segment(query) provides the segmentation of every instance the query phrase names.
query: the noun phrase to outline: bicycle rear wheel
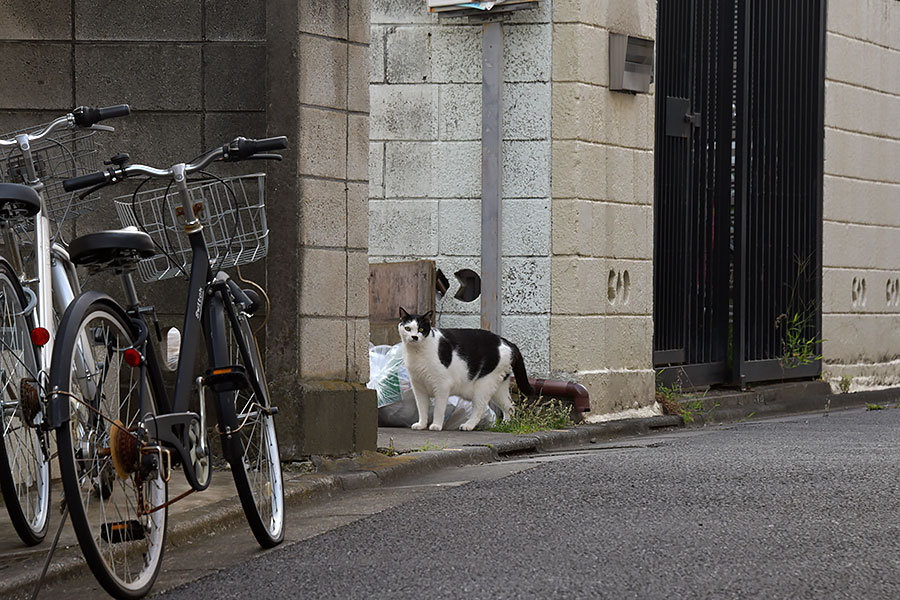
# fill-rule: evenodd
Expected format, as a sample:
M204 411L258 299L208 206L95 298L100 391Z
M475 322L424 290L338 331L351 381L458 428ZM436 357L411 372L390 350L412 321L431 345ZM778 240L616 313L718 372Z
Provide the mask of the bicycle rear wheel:
M141 367L132 367L125 360L126 351L133 349L136 335L127 317L109 300L99 299L89 302L83 296L72 304L63 319L54 352L50 384L69 399L69 420L57 429L60 467L65 495L78 541L89 567L105 591L118 598L139 598L149 591L159 572L165 541L167 517L167 493L162 456L147 449L152 444L141 426L144 419L158 413L153 392Z
M220 305L213 312L213 337L212 348L214 364L218 367L239 366L244 368L249 384L238 391L219 392L218 399L220 426L224 432L227 427L232 431L231 440L223 433L222 440L223 447L231 448L229 458L234 481L247 519L253 533L260 545L266 549L280 544L284 535L284 505L282 472L273 415L269 412L270 404L267 385L257 344L246 314L231 309L215 315L224 308ZM224 326L225 331L217 332L217 326ZM213 303L221 303L216 297Z
M0 486L6 507L15 530L25 544L34 545L42 542L48 530L50 498L50 471L46 434L34 426L34 417L40 410L37 379L39 357L37 349L31 341L32 317L22 313L27 303L25 294L10 265L0 260L0 408L0 425L2 432L0 439Z

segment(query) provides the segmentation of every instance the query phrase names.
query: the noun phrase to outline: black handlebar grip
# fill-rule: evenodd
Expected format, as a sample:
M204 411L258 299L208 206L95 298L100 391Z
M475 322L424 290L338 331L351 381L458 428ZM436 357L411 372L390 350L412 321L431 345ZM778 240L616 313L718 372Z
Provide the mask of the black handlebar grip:
M256 139L237 138L236 142L237 146L237 155L238 159L247 158L255 154L284 149L287 148L287 138L284 136L268 138L254 140Z
M105 171L102 171L63 180L63 189L70 192L106 183L110 174Z
M130 114L130 109L129 105L124 104L101 108L96 108L84 106L76 108L72 113L76 124L82 127L89 127L105 119L122 116L126 116Z

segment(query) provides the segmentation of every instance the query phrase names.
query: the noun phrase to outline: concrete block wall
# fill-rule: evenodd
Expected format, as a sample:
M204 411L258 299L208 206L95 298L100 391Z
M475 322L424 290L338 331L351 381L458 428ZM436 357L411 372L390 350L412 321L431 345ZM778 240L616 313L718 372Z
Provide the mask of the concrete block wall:
M551 369L558 376L579 381L589 389L593 415L643 407L654 404L654 372L652 366L653 149L654 94L628 94L609 91L608 40L610 31L654 39L656 34L656 2L652 0L633 2L581 2L574 0L555 0L553 5L552 116L552 268Z
M900 103L900 3L893 0L829 0L828 7L826 50L824 203L823 248L823 333L824 375L835 384L843 377L852 377L852 389L900 384L900 249Z
M372 0L370 68L371 119L369 152L370 262L432 259L452 283L448 296L438 302L439 326L480 327L480 298L467 304L452 298L459 285L452 274L464 267L480 273L481 117L481 25L471 25L464 19L441 19L428 13L423 0ZM545 377L550 373L551 135L551 92L552 2L544 0L537 9L519 12L504 23L504 59L502 277L502 334L521 347L530 373Z
M285 417L278 422L283 459L294 459L310 453L342 453L375 448L376 419L374 393L361 385L368 379L368 264L369 0L302 0L292 3L240 0L163 1L115 5L79 0L0 0L0 132L50 120L80 104L131 103L133 115L115 122L116 134L95 136L102 146L100 157L127 150L135 162L166 166L238 136L288 135L290 146L282 163L270 165L258 162L219 169L219 173L268 170L267 209L270 232L269 258L244 270L244 274L264 284L273 302L266 338L267 378ZM174 278L149 290L165 325L180 325L185 282ZM112 210L101 210L77 221L74 234L118 225ZM101 287L117 293L118 282L105 281Z

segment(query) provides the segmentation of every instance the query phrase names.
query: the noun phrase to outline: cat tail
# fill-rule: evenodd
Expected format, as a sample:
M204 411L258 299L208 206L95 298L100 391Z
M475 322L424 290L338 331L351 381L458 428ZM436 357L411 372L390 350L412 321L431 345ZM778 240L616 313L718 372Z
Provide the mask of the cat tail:
M517 346L507 341L511 347L512 353L512 359L511 364L517 387L520 392L525 395L531 395L535 392L528 380L523 358Z

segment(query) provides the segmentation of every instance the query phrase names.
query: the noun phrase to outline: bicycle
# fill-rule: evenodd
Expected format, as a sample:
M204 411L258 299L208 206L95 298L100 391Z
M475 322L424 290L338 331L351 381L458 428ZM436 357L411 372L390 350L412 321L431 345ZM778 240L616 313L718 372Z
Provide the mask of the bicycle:
M235 177L225 181L202 170L216 160L236 161L254 158L281 159L269 152L286 148L286 137L257 140L239 139L206 152L190 164L180 163L164 169L128 163L121 155L108 170L65 181L66 190L95 189L138 175L172 179L168 187L116 200L116 208L127 229L89 234L71 241L71 260L90 269L112 270L122 280L127 306L96 290L84 292L71 303L61 320L50 373L52 426L56 429L62 482L75 533L90 569L107 592L119 598L136 598L148 593L160 569L165 540L168 507L185 495L208 487L212 474L206 422L205 397L212 392L224 458L228 461L244 512L257 542L266 549L282 542L284 533L283 482L274 421L278 409L271 405L258 347L248 319L262 306L264 293L242 288L222 270L261 258L268 248L261 175ZM133 278L136 271L148 282L182 273L189 277L183 331L172 398L167 393L147 315L153 311L141 303ZM167 482L179 464L191 489L169 501ZM210 369L195 378L195 362L201 334L206 343ZM199 394L199 413L188 410L194 384ZM187 179L195 172L205 176L201 181ZM240 207L238 193L248 201Z
M96 170L93 130L113 130L96 124L105 119L127 115L131 111L126 104L103 108L81 107L46 124L0 136L0 224L10 260L0 259L0 381L2 388L0 419L0 487L14 529L25 544L34 545L42 542L48 530L50 498L50 451L43 416L43 409L54 327L54 309L60 314L80 290L78 278L59 237L63 222L90 209L96 196L77 199L63 190L62 179ZM35 277L26 276L26 263L36 262ZM34 255L27 260L21 248L29 248Z

